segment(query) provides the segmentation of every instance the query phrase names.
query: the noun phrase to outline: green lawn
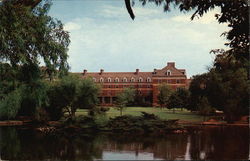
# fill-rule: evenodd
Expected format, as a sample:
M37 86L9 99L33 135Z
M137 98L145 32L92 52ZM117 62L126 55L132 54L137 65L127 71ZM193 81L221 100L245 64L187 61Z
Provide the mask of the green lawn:
M178 119L186 121L203 121L203 116L198 115L186 110L181 111L180 109L174 111L176 112L174 114L173 111L165 108L161 109L162 108L148 107L128 107L123 110L123 115L129 114L130 115L137 116L141 115L142 110L143 111L148 113L152 113L158 116L163 119ZM107 113L107 117L111 117L112 118L120 115L120 111L116 109L114 108L116 107L111 107L109 111ZM89 110L83 109L78 109L76 113L76 116L85 115L87 115L88 111Z

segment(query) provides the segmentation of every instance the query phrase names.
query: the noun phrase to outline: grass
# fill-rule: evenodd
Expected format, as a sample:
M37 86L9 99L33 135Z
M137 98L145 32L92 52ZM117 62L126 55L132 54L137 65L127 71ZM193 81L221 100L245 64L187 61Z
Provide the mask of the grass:
M130 115L137 116L141 115L142 110L143 112L152 113L156 115L162 119L177 119L185 121L203 121L203 116L201 116L186 110L184 109L182 112L180 109L176 109L174 114L173 111L165 108L161 109L162 108L148 107L125 107L123 111L123 115ZM120 111L118 110L114 107L110 107L110 110L106 113L108 118L113 118L117 116L120 116ZM86 115L88 114L88 110L84 109L78 109L75 116Z

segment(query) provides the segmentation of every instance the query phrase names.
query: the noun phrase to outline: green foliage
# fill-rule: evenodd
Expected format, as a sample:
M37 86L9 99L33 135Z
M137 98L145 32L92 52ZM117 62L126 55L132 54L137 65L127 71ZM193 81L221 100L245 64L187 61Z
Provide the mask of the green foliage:
M88 114L91 116L93 116L93 117L97 115L105 115L107 111L109 111L110 108L108 107L95 107L91 109L90 109Z
M171 89L167 84L163 83L164 84L160 84L158 88L159 92L158 97L158 101L161 106L162 107L166 107L168 103L168 101L172 93L172 90Z
M122 132L129 132L144 133L153 132L159 134L159 132L169 132L169 130L172 130L176 128L181 128L177 126L176 123L177 120L162 120L158 118L158 117L152 114L149 114L145 113L141 116L133 116L129 115L119 116L112 119L107 123L106 128L113 131Z
M47 87L48 88L46 83L40 80L38 80L38 81L27 84L22 85L21 89L22 97L21 103L21 107L18 112L18 115L23 116L29 116L37 120L39 116L39 111L41 111L44 106L48 103L47 91Z
M199 103L202 97L206 97L210 105L216 109L224 111L227 121L232 121L237 120L240 116L249 114L248 103L249 94L248 93L249 82L248 77L248 72L233 56L227 57L217 57L215 61L214 67L207 73L202 75L195 76L190 85L189 89L191 94L190 99L189 109L194 110L199 110Z
M182 106L182 101L180 97L178 96L177 92L173 92L175 93L172 93L168 100L167 104L167 108L172 109L173 109L173 114L175 112L175 110L174 112L175 108L181 108Z
M67 113L69 117L73 118L75 117L75 113L78 108L88 108L90 109L95 107L98 102L98 98L97 98L99 90L99 86L98 86L90 79L82 79L76 76L72 75L69 75L64 77L60 80L51 86L52 87L48 90L49 104L45 109L49 113L50 117L52 120L56 120L60 119L63 115L65 113Z
M0 120L5 120L14 119L16 116L20 107L22 96L20 90L21 89L17 89L6 95L0 102Z
M135 95L135 89L131 88L125 88L122 92L117 95L117 99L116 102L117 106L120 111L120 115L122 115L122 112L124 108L125 107L130 103L134 101Z
M204 116L211 114L215 112L214 108L211 107L209 103L207 98L205 97L201 97L203 98L199 99L198 108L199 106L199 113L202 115L206 115Z
M91 78L88 78L81 80L79 85L76 104L79 108L84 108L91 109L95 107L98 103L98 93L99 95L100 85L99 87L96 83L95 84Z
M21 5L17 7L14 5L14 1L4 1L0 6L0 49L0 60L4 62L8 62L14 67L25 64L29 65L34 64L38 64L41 59L51 71L55 71L57 69L63 73L68 70L67 57L67 49L70 42L68 32L63 30L63 24L59 21L54 19L47 15L51 4L47 2L40 5L33 9Z
M0 100L4 98L2 97L5 97L5 95L14 90L17 85L16 79L17 71L12 68L8 63L1 63L0 61Z

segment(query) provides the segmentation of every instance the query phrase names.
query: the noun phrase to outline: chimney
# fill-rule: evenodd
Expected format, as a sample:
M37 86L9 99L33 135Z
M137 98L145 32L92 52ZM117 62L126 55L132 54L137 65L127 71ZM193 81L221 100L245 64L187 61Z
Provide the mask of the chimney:
M104 69L100 69L100 73L101 75L104 71Z
M87 71L85 68L83 71L83 75L84 75L88 72Z
M167 62L167 66L174 67L175 69L175 62Z
M139 69L136 69L136 74L140 73L139 72Z
M157 69L154 69L153 75L154 74L156 74Z

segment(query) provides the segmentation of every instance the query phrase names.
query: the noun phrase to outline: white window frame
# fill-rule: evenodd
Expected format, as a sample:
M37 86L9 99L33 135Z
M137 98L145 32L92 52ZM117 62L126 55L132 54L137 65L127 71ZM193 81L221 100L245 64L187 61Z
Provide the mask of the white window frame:
M115 79L115 82L119 82L119 78L117 76Z
M127 78L125 76L123 79L123 82L127 82Z
M167 70L166 74L167 76L171 76L172 72L171 74L171 70Z
M139 77L138 82L143 82L143 78L141 77Z

